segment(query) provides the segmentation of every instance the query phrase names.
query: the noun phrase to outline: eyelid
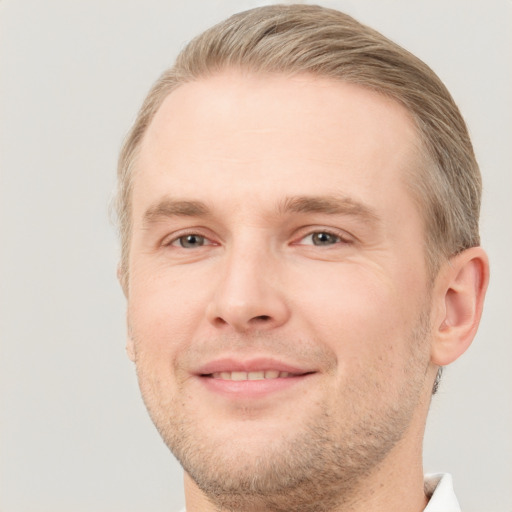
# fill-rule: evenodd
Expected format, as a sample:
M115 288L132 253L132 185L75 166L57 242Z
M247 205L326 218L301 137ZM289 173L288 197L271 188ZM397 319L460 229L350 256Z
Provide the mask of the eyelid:
M337 228L320 226L306 226L299 229L294 236L291 245L299 245L303 239L316 233L325 233L340 238L340 244L350 244L356 242L357 238L346 231ZM162 238L158 245L162 247L170 247L181 238L190 235L195 235L203 237L206 241L205 246L211 246L220 245L221 242L216 241L210 230L198 227L191 227L176 231Z
M167 235L162 239L159 245L163 247L175 247L172 245L181 238L192 235L196 235L204 238L207 243L204 244L207 246L218 245L218 243L213 240L211 233L207 233L205 229L199 228L186 228Z
M317 233L325 233L340 239L340 243L339 241L338 244L349 244L353 243L357 241L356 237L355 237L346 231L339 229L330 227L314 226L308 226L301 229L299 235L294 238L292 245L300 245L304 239ZM331 245L337 245L336 243Z

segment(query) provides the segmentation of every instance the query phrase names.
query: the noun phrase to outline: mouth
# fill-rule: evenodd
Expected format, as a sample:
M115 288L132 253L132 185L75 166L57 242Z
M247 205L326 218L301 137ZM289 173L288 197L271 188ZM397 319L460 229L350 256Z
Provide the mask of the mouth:
M202 367L196 375L209 392L222 395L231 399L261 398L275 393L284 391L303 383L317 372L313 370L300 368L272 359L261 358L243 361L229 359L225 359L214 361Z
M295 377L303 375L311 372L301 373L294 373L285 371L273 370L262 370L260 371L252 371L248 372L242 371L229 371L217 372L206 375L201 375L204 377L209 377L215 379L219 379L231 381L254 381L272 379L277 379Z

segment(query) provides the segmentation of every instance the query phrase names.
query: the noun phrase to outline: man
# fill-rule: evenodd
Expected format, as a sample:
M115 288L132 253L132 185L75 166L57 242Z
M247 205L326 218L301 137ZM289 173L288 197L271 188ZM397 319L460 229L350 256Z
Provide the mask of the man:
M421 458L422 440L430 399L437 386L441 368L458 358L469 347L478 326L488 279L488 259L479 245L480 176L464 121L445 87L425 64L378 33L339 12L314 6L269 6L238 14L194 39L151 90L122 149L119 166L118 211L123 245L119 277L128 300L128 354L135 363L143 399L159 432L184 469L187 512L230 511L458 511L448 475L424 478Z

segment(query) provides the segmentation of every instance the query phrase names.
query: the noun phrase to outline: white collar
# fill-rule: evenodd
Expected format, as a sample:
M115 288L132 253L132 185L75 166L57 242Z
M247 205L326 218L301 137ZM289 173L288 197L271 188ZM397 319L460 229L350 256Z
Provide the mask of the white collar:
M461 512L460 506L454 493L452 478L450 474L426 474L424 481L426 494L430 497L429 503L423 512Z

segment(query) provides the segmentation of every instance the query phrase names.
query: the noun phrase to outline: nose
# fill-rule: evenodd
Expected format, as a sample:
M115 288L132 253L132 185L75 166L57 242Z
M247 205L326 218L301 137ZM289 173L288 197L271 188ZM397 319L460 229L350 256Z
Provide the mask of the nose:
M217 328L230 329L239 332L276 329L286 323L290 316L290 311L285 296L285 292L280 274L279 261L267 249L251 250L233 250L228 254L223 262L223 267L217 278L217 284L206 312L208 321Z

